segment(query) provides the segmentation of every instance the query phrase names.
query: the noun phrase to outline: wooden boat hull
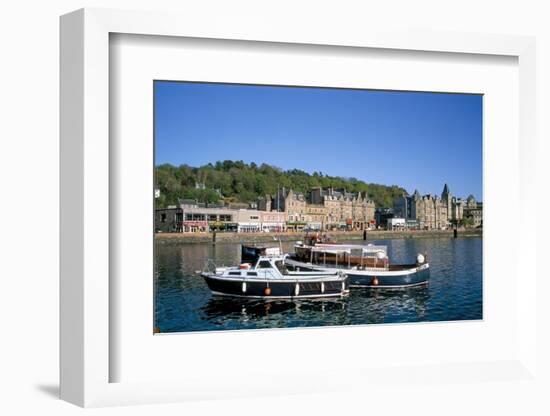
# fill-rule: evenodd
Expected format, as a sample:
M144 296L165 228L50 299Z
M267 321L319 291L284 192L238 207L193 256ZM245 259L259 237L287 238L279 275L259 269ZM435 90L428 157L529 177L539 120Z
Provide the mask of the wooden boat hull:
M427 284L430 276L428 262L420 265L413 264L409 265L393 266L388 270L381 269L359 270L355 268L337 268L347 275L350 287L392 288L408 287ZM287 266L294 268L295 270L322 271L327 271L334 270L334 267L326 267L322 265L308 263L291 258L286 261Z
M216 295L254 298L277 299L316 298L346 296L349 292L349 278L329 279L326 278L317 280L303 281L266 280L264 279L253 280L247 279L227 278L207 273L201 274L212 293Z

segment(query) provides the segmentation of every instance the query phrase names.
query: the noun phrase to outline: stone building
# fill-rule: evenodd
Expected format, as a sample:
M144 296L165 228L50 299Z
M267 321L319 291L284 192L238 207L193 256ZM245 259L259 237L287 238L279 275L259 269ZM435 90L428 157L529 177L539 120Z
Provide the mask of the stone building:
M286 190L285 188L279 190L279 191L272 203L272 208L282 212L287 212L288 224L297 226L304 225L307 221L306 217L307 211L306 206L307 204L306 197L301 193L296 192L291 189Z
M305 195L294 191L290 188L288 191L283 188L279 193L279 199L282 203L280 205L280 209L287 213L288 220L287 221L287 228L292 230L299 231L307 227L307 201Z
M442 193L442 199L446 202L448 210L448 218L450 223L455 223L460 221L463 217L463 211L466 203L463 199L455 197L451 194L446 183L444 189Z
M346 225L344 217L343 202L343 196L338 194L336 195L332 193L329 195L320 195L319 202L312 198L314 203L320 203L324 205L326 209L326 213L325 228L332 228L345 227Z
M461 221L464 215L464 210L467 202L460 198L454 197L451 193L447 184L445 184L441 196L426 195L421 196L417 189L412 196L403 195L396 200L394 206L395 215L407 219L418 221L420 228L427 229L445 229L453 224Z
M473 195L471 195L467 198L465 207L463 209L464 218L468 218L471 219L472 226L477 228L478 227L482 227L483 223L483 207L482 203L476 201Z
M310 229L335 229L342 228L364 230L374 223L374 213L375 207L374 202L365 194L354 194L341 190L317 187L312 189L307 197L303 194L292 190L280 189L274 197L267 195L258 199L257 205L259 210L286 212L288 220L286 228L295 230Z
M347 228L363 230L367 228L374 223L375 213L375 205L373 201L369 199L367 194L355 194L341 190L335 190L332 188L322 188L318 187L311 190L310 199L313 204L321 204L325 206L326 210L326 214L325 229L338 228Z
M357 196L355 196L352 202L352 210L353 228L363 230L375 225L375 205L373 201L369 199L366 191L362 196L360 192Z
M310 229L322 230L325 226L327 211L326 207L322 204L311 204L307 203L306 206L306 212L304 217L305 219L307 228Z

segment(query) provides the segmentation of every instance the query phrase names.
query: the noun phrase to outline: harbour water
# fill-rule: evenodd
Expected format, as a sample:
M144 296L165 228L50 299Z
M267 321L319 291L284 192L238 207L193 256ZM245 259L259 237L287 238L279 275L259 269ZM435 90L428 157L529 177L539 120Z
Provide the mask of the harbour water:
M205 259L213 259L217 265L236 265L240 262L241 245L233 243L214 244L155 244L155 324L162 333L174 332L324 326L437 321L472 320L482 319L482 238L478 237L460 238L433 238L373 240L368 243L388 245L388 254L392 263L413 263L417 253L428 253L430 265L430 283L426 286L403 289L382 290L378 289L352 289L349 296L337 299L285 301L268 301L213 296L202 278L194 272L203 268ZM284 252L292 251L293 242L283 242Z

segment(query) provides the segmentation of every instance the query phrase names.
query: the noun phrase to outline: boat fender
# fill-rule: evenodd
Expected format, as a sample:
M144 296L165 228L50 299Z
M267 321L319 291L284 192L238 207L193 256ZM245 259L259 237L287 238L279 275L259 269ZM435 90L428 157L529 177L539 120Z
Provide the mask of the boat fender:
M378 277L373 277L371 281L371 285L373 286L377 286L379 283L378 279L376 278Z
M295 296L298 296L300 292L300 287L299 283L296 283L295 288Z
M420 254L418 254L417 257L417 263L419 264L423 264L425 261L425 259L424 255Z
M377 259L381 260L385 258L386 256L386 254L382 251L377 251L376 255Z
M342 287L342 291L345 291L345 282L342 282L341 287Z
M246 282L243 282L242 285L242 292L245 293L246 293L247 287Z
M321 293L324 293L325 291L325 287L324 282L321 282Z
M270 296L271 294L271 289L270 287L266 287L264 290L264 296Z

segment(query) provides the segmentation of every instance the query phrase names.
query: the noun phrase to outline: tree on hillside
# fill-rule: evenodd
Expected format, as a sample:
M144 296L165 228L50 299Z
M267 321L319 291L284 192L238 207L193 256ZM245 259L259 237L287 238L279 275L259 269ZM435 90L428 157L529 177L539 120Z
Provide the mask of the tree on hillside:
M356 178L346 178L326 175L321 172L308 173L298 169L284 171L280 168L263 163L259 166L255 163L248 164L241 161L224 160L198 167L192 167L184 164L177 167L169 164L163 164L155 167L155 178L156 188L160 190L160 195L155 201L157 208L177 204L179 199L184 198L195 199L201 202L217 202L222 198L237 202L249 203L266 194L275 194L279 188L291 189L306 194L314 187L331 187L335 189L344 189L351 193L367 192L377 207L392 207L395 199L407 191L396 185L388 186L379 184L367 183ZM201 189L203 184L205 189Z

